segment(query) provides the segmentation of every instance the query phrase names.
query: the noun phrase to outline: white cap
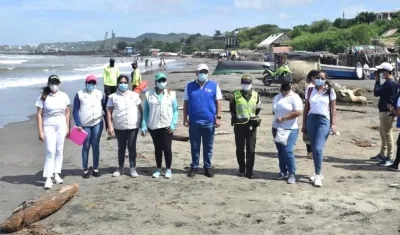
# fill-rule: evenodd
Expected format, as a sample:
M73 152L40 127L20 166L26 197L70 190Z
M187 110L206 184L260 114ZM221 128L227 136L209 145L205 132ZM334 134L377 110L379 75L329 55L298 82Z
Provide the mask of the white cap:
M394 68L393 67L390 63L386 62L384 62L380 65L375 67L379 70L386 70L391 72L391 70L392 72Z
M205 70L209 71L209 69L207 65L203 63L201 65L200 63L197 67L197 71Z

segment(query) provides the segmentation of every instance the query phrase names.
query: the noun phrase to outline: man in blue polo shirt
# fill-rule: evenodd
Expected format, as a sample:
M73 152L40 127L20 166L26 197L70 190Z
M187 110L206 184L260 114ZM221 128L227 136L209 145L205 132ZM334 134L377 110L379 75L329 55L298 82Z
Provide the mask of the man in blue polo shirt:
M184 105L183 110L184 126L189 127L189 135L191 147L191 153L192 159L191 168L187 175L190 177L194 177L198 171L199 165L200 150L201 142L203 143L203 153L204 169L206 177L213 177L214 175L211 163L215 129L220 126L221 114L221 104L222 94L220 88L216 82L208 80L209 67L205 64L199 64L196 71L197 78L196 80L188 83L184 92Z

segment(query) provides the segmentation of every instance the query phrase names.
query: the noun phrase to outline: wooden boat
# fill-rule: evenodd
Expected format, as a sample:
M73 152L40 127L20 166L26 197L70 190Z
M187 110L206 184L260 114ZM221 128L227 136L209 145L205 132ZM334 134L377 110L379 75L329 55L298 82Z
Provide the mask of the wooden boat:
M217 65L212 75L230 74L235 73L258 73L262 74L264 72L265 68L263 63L246 61L236 61L224 60L220 60ZM273 64L272 67L274 67Z

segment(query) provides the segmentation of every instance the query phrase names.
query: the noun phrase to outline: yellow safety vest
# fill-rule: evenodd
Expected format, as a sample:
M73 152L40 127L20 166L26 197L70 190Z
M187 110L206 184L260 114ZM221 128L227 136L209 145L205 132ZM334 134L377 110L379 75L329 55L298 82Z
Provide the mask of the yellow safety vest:
M247 123L251 119L256 117L257 102L258 98L258 94L256 91L252 91L252 94L250 100L248 101L243 97L240 90L234 92L234 96L236 105L236 121L235 123L239 124L243 124Z
M134 70L132 74L132 80L131 78L132 85L134 85L138 86L142 81L141 73L139 69L140 68L138 68Z
M115 66L114 67L110 67L109 64L104 70L103 76L104 80L104 85L109 86L117 86L117 77L120 75L119 68Z

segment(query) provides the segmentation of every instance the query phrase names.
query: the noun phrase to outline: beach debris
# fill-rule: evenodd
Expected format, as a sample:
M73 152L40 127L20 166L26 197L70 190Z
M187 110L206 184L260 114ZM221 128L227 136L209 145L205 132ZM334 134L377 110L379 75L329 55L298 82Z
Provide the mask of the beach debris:
M13 235L54 235L61 234L49 229L47 229L44 225L40 224L33 224L17 232L13 233Z
M375 126L369 126L370 129L374 130L378 130L381 128L377 125L373 125Z
M49 216L57 211L66 203L75 196L78 190L78 184L72 184L70 185L66 185L61 187L57 190L44 195L37 199L33 200L27 202L25 201L15 209L11 216L3 222L0 226L0 231L10 233L19 231L24 228Z
M400 186L400 184L390 184L389 187L399 188Z
M375 147L376 145L377 144L370 142L372 141L360 139L352 139L353 141L352 143L359 147Z
M351 112L362 113L367 113L367 111L365 110L350 109L348 108L338 108L337 106L336 110L339 111Z

